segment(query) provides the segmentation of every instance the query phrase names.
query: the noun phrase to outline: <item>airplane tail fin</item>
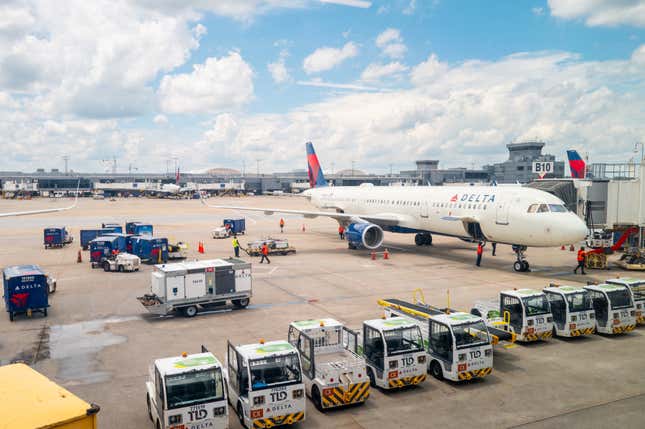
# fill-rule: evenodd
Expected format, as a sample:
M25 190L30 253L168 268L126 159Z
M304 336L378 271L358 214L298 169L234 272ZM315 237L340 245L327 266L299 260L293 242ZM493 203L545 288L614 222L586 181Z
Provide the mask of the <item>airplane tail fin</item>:
M328 185L319 162L312 143L307 141L306 146L307 157L308 171L308 175L311 188L324 187Z
M580 156L576 150L567 150L567 155L569 162L570 169L572 178L584 179L586 175L586 164L584 160Z

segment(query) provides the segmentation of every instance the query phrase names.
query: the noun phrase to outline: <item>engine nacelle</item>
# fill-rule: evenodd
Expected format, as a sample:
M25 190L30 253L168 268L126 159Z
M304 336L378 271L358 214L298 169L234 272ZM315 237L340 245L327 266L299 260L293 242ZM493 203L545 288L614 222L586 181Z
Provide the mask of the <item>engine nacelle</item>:
M379 248L383 242L384 236L382 228L377 225L370 223L352 223L346 228L345 235L350 246L356 248L366 248L371 250Z

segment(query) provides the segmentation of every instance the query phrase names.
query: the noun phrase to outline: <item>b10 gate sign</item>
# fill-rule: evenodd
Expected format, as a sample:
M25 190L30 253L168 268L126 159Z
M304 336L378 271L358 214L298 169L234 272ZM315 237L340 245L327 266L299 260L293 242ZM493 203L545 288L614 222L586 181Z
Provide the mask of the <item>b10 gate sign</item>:
M553 173L554 169L554 162L545 162L535 161L532 165L532 172L538 174L546 174Z

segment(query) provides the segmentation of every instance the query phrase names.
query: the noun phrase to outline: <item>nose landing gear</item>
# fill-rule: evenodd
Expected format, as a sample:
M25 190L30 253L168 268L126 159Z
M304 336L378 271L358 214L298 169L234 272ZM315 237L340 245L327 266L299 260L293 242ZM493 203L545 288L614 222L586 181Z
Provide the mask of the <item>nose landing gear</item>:
M516 255L517 259L513 266L514 270L517 272L530 272L530 266L528 262L525 257L524 253L528 247L524 246L513 245L512 248Z

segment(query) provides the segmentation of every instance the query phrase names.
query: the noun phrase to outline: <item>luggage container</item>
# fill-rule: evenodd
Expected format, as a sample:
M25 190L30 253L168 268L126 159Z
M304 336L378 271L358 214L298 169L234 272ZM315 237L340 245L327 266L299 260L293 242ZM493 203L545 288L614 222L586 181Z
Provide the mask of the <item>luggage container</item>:
M236 234L240 235L245 233L245 218L237 218L233 219L223 219L223 226L230 231L231 234Z
M117 237L117 249L121 252L125 252L132 253L133 245L132 241L135 236L128 234L126 234L113 232L102 235L105 237Z
M136 255L144 262L153 264L160 263L166 263L169 258L168 251L169 251L167 238L157 238L149 236L134 236L130 238L131 243L132 253Z
M226 382L228 387L229 402L236 413L243 427L254 428L270 428L295 424L304 420L306 403L305 388L302 379L301 361L297 349L285 341L275 341L265 342L261 339L258 343L234 346L229 340L228 345Z
M130 222L126 222L125 226L127 234L153 236L153 225L151 224L135 221Z
M0 367L0 426L4 428L89 429L96 429L98 425L98 413L101 407L86 402L25 364L19 363Z
M553 284L543 290L549 301L553 318L553 333L558 336L565 337L576 337L593 334L595 331L595 312L592 305L590 293L583 288L570 286L559 286Z
M252 295L251 264L239 259L230 258L225 260L220 259L156 265L151 275L151 293L137 298L147 310L154 314L167 315L176 311L180 312L187 317L192 317L196 315L199 309L207 309L224 304L229 300L236 308L245 308L249 303Z
M100 228L98 229L86 229L80 230L80 243L83 250L88 250L90 241L98 237L114 232L111 228Z
M119 237L109 236L102 236L91 240L89 244L90 254L90 261L93 269L102 266L104 260L112 257L114 251L122 251L119 247Z
M636 323L635 310L631 294L627 286L615 284L603 284L593 285L584 286L584 289L590 292L593 307L595 311L596 332L604 334L617 334L626 333L634 330Z
M64 226L62 227L51 227L45 228L43 232L44 238L44 246L47 250L47 248L59 248L64 246L73 242L73 238L68 232Z
M211 352L205 352L189 355L184 353L180 356L157 359L150 365L146 389L147 393L146 400L149 417L156 429L225 429L229 427L228 421L227 394L224 383L222 364Z
M123 228L120 224L116 223L102 223L102 228L105 229L110 229L115 233L123 233Z
M45 317L47 316L49 289L48 276L36 265L20 265L7 267L3 271L3 283L5 306L6 310L9 314L9 319L13 321L15 315L24 313L31 317L32 312L37 311L41 312Z
M638 325L645 325L645 279L625 278L615 278L606 280L606 283L622 285L628 287L632 294L632 298L634 302L636 321Z

